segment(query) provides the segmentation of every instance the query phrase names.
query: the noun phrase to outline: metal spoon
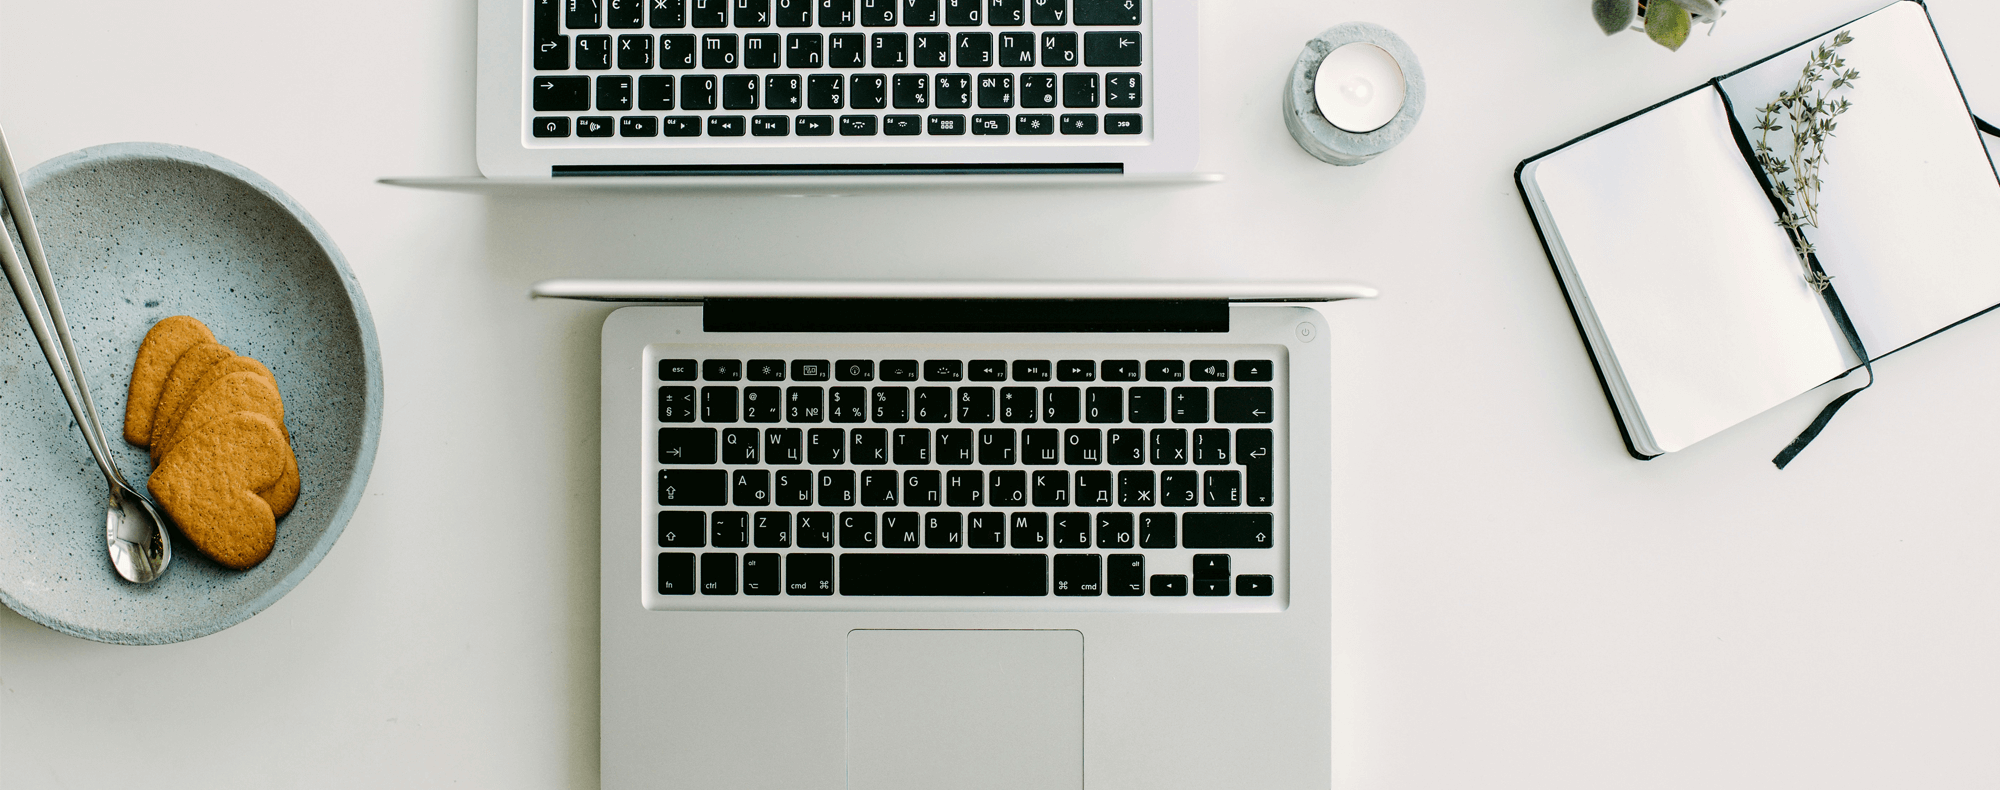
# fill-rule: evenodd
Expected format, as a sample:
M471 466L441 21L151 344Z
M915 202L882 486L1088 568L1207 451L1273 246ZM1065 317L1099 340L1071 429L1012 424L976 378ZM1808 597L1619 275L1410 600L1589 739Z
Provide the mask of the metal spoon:
M148 583L162 574L172 559L171 544L164 530L170 520L119 474L100 425L47 264L39 235L5 140L4 132L0 132L0 197L4 197L5 214L11 215L34 276L32 283L16 253L12 237L0 232L0 263L94 459L111 487L106 519L106 542L112 564L120 576L134 583ZM48 313L36 299L37 288Z

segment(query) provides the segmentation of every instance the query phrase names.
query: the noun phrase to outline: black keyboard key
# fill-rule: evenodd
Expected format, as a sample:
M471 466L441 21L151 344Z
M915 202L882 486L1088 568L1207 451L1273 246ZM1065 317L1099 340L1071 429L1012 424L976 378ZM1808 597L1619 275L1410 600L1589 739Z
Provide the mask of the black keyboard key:
M838 423L854 423L865 422L869 410L866 389L861 387L834 387L830 390L828 408L830 421Z
M701 119L697 116L669 116L662 118L662 136L673 137L698 137L701 133Z
M1051 519L1051 530L1054 546L1059 549L1070 548L1090 548L1092 533L1090 515L1083 513L1055 513Z
M1041 65L1045 67L1066 67L1075 66L1078 61L1078 38L1075 32L1048 32L1041 35Z
M1031 478L1031 503L1037 507L1064 507L1069 505L1069 474L1066 470L1035 471Z
M1017 360L1012 365L1013 377L1014 381L1029 382L1048 381L1052 378L1053 364L1046 360Z
M1031 0L1030 7L1032 24L1039 26L1061 26L1069 23L1069 0Z
M1238 507L1241 503L1241 472L1233 471L1212 471L1204 472L1204 504L1208 507Z
M936 462L941 465L969 465L973 463L973 446L972 431L968 429L939 429L937 433L937 449Z
M1187 371L1190 381L1209 382L1227 381L1229 373L1229 363L1225 360L1195 360L1189 364Z
M752 541L757 548L789 548L792 542L791 525L791 515L783 511L762 511L752 515Z
M812 0L776 0L774 20L778 27L807 27L811 25Z
M876 33L871 36L870 47L870 63L872 68L883 69L900 69L908 66L908 35L903 33Z
M1096 596L1102 593L1100 555L1064 555L1054 556L1054 580L1055 594L1059 596Z
M1057 106L1058 96L1057 84L1058 80L1057 75L1050 73L1031 73L1022 75L1020 81L1020 106L1024 108L1052 108Z
M1109 429L1106 435L1106 462L1113 465L1142 465L1145 461L1145 438L1143 429Z
M648 11L648 21L651 28L681 28L687 25L686 8L686 0L646 0Z
M700 548L707 546L707 515L699 511L660 511L658 518L658 545L664 548Z
M958 422L972 424L993 422L995 413L995 389L990 387L962 387L958 389L956 414Z
M692 4L692 18L693 26L699 28L721 28L727 26L728 0L689 0Z
M1024 25L1026 21L1025 7L1027 0L987 0L987 20L989 24L998 27L1011 27Z
M702 364L703 379L709 381L736 381L742 378L742 363L738 360L708 360Z
M1150 594L1154 596L1173 597L1187 596L1188 592L1188 580L1186 576L1177 574L1171 575L1152 575L1150 582Z
M997 549L1005 547L1006 531L1006 519L1002 513L994 512L977 512L967 515L967 546L976 549Z
M1157 382L1176 382L1184 380L1185 366L1181 360L1153 360L1146 363L1146 380Z
M1160 473L1161 486L1159 495L1160 505L1168 507L1195 507L1198 503L1199 473L1191 470L1167 470Z
M972 116L971 123L972 133L976 135L1005 135L1009 133L1011 125L1009 116L1002 114L981 114Z
M577 118L577 131L579 137L613 137L616 126L614 119L608 116L586 116Z
M966 365L966 378L971 381L988 381L995 382L1007 380L1007 363L1003 360L973 360Z
M1093 73L1071 73L1063 75L1063 106L1067 108L1095 108L1099 105L1100 76Z
M1107 593L1113 596L1141 596L1145 594L1146 579L1143 554L1113 554L1106 557L1107 575Z
M548 37L538 38L533 46L533 58L534 68L538 70L565 70L569 68L570 46L570 37L566 35L553 35Z
M1156 387L1133 387L1128 392L1128 403L1131 422L1156 424L1165 422L1167 416L1165 388Z
M890 470L867 470L862 472L860 488L861 505L865 507L890 507L897 505L898 481L896 473Z
M665 386L658 389L658 407L659 421L671 423L693 422L695 418L695 388L690 386Z
M1096 377L1096 363L1092 360L1064 360L1056 363L1056 372L1058 380L1065 381L1094 381Z
M1064 456L1063 462L1069 466L1088 465L1098 465L1101 461L1101 444L1102 438L1100 429L1070 429L1065 432L1063 444Z
M1170 401L1170 412L1175 423L1204 423L1208 421L1208 389L1200 387L1177 387L1172 389Z
M1080 389L1072 387L1049 387L1043 389L1042 421L1048 423L1075 423L1081 421Z
M1000 421L1004 423L1031 423L1036 422L1039 407L1036 390L1032 387L1006 387L1000 389L1000 402L999 413ZM1017 367L1017 380L1019 371Z
M1196 580L1219 579L1228 579L1231 575L1230 556L1225 554L1196 554L1193 560L1193 576ZM1199 546L1190 545L1190 548L1199 548Z
M1105 513L1097 515L1097 547L1105 549L1118 548L1133 548L1136 539L1133 529L1133 517L1131 513Z
M693 595L696 588L695 555L691 553L660 553L658 560L658 595Z
M897 0L860 0L860 22L863 26L884 27L896 26L897 11L896 6Z
M1022 444L1021 449L1022 463L1028 465L1053 465L1058 463L1060 448L1060 433L1053 429L1028 429L1022 431Z
M957 35L955 51L956 65L962 68L983 68L992 66L994 42L992 33L961 33Z
M910 512L894 512L883 514L882 521L882 548L916 548L920 547L921 531L918 514Z
M908 407L909 388L901 387L873 387L871 415L875 423L904 423L909 421Z
M898 429L893 433L892 452L892 462L898 465L926 465L930 463L931 431L927 429Z
M745 387L743 393L743 421L757 423L775 423L782 420L784 409L782 391L780 387Z
M1219 423L1270 423L1274 419L1272 406L1273 392L1270 387L1220 387L1215 389L1215 421Z
M831 548L834 544L834 521L832 512L800 512L797 517L796 546L802 548Z
M691 359L660 359L657 364L658 376L662 381L693 381L698 379L699 375L698 363Z
M924 518L924 547L928 549L956 549L963 545L964 538L962 526L961 514L953 512L927 513Z
M1118 473L1119 503L1120 507L1152 507L1155 503L1154 471L1122 471Z
M838 517L840 548L873 548L877 545L876 514L868 512L841 513Z
M664 465L707 465L716 463L717 430L713 428L662 428L659 432L658 446L660 463Z
M702 388L701 397L701 418L703 422L720 423L736 422L738 418L737 403L738 389L730 386L710 386Z
M856 476L854 470L822 470L817 474L818 502L823 507L851 507L856 505Z
M602 0L563 0L566 4L565 27L572 29L596 29L602 26Z
M862 68L866 61L867 38L865 34L855 33L830 34L828 38L827 65L832 68Z
M1015 464L1015 431L1011 429L984 429L979 432L978 464L990 466L1008 466Z
M925 381L954 382L962 380L964 372L964 362L957 360L931 360L925 362L923 368Z
M912 507L943 507L941 475L938 470L914 470L904 472L902 505Z
M1196 465L1225 465L1230 464L1231 437L1228 429L1201 429L1193 431L1192 460Z
M1187 548L1210 549L1267 549L1273 546L1272 514L1232 512L1224 513L1192 512L1184 515L1182 521L1182 542Z
M590 108L590 79L585 76L543 76L534 79L533 104L534 110L543 112L586 111Z
M631 109L632 99L632 77L628 75L607 75L596 78L596 108L601 111L625 111Z
M533 35L538 39L553 37L559 32L559 23L563 11L567 5L567 0L531 0L533 9L532 24Z
M803 437L801 429L791 428L773 428L765 430L763 454L765 463L775 465L797 465L803 463Z
M785 580L787 595L831 596L834 590L833 555L793 553L785 556ZM791 0L803 4L806 0ZM777 0L782 4L788 0Z
M1093 423L1119 423L1124 421L1124 390L1116 387L1092 387L1085 390L1084 414L1086 421Z
M1184 465L1190 462L1187 452L1187 431L1183 429L1154 429L1151 433L1151 457L1153 465Z
M733 465L746 465L758 463L761 440L759 430L752 428L730 428L722 430L722 449L723 463Z
M927 120L927 130L929 134L936 136L964 135L967 129L966 116L959 114L935 114L929 116Z
M914 360L886 360L881 363L880 370L880 376L883 381L899 381L910 382L917 381L919 377L919 364Z
M670 75L642 75L638 78L637 103L638 109L650 111L665 111L674 109L674 77Z
M1142 548L1153 549L1172 549L1178 547L1176 517L1171 513L1143 513L1139 515L1140 525L1140 544Z
M711 520L710 538L714 546L720 548L740 548L748 546L748 514L740 511L714 513Z
M844 105L844 87L847 80L837 75L810 75L807 80L807 89L806 102L811 109L841 109ZM800 121L801 134L805 134L806 120L801 116ZM831 119L827 119L827 126L831 129Z
M532 128L535 137L542 138L558 138L570 136L570 119L566 117L556 116L552 117L538 117L533 120Z
M1055 131L1056 123L1054 115L1031 115L1025 114L1015 116L1015 130L1017 134L1026 135L1052 135Z
M940 0L903 0L901 9L903 25L913 27L922 27L937 26L940 22Z
M575 67L580 70L603 70L610 69L612 65L612 37L608 35L581 35L576 37L575 58Z
M760 79L754 75L727 75L722 78L721 104L724 109L733 110L754 110L760 108Z
M1080 26L1102 26L1137 25L1142 23L1142 0L1074 0L1075 10L1075 23Z
M894 136L912 136L921 134L923 130L923 116L913 115L888 115L883 118L884 134Z
M701 592L705 595L737 595L737 556L732 553L704 553L700 557L701 573Z
M1027 504L1026 492L1027 480L1025 472L1013 470L995 470L989 474L989 502L995 507L1021 507Z
M978 81L978 103L981 108L1010 108L1014 106L1014 75L1002 73L980 74Z
M771 26L771 0L733 0L732 19L734 26L740 28L762 28Z
M1026 32L1001 33L997 39L998 47L998 66L1011 68L1034 67L1036 58L1035 34Z
M1139 108L1144 106L1143 95L1143 76L1138 73L1116 72L1105 75L1105 106L1113 108Z
M1061 116L1060 129L1062 134L1069 135L1093 135L1098 133L1098 115L1087 114L1065 114Z
M1143 64L1143 35L1135 31L1114 32L1090 32L1084 34L1084 62L1087 67L1136 67Z
M849 115L841 117L839 127L841 136L873 136L877 134L878 119L873 116L862 116Z
M743 556L742 573L743 593L747 595L779 595L781 582L781 555L774 553L750 553Z
M824 390L819 387L789 387L786 393L786 421L796 423L820 423L824 417Z
M1237 434L1237 459L1245 466L1244 504L1251 507L1270 507L1274 498L1273 487L1272 431L1268 429L1238 429Z
M1269 575L1240 575L1235 578L1236 595L1243 596L1267 597L1273 595L1273 577Z
M887 453L888 449L887 432L882 429L856 429L851 432L849 457L853 463L859 465L883 465L888 463Z
M981 24L982 10L981 5L985 0L944 0L946 23L951 26L977 26Z
M1229 581L1225 579L1196 579L1194 583L1194 595L1199 596L1229 596Z
M855 23L855 0L817 0L816 7L819 25L823 27L852 27Z
M1108 507L1112 505L1112 473L1108 471L1094 470L1076 471L1076 495L1074 501L1079 507Z
M1234 378L1238 381L1272 381L1274 365L1271 360L1240 360L1234 363Z
M1046 548L1049 542L1047 513L1014 513L1008 522L1008 527L1011 546L1015 548Z
M929 75L920 73L893 74L891 91L893 106L899 109L920 109L929 107L929 89L930 79Z
M786 39L786 67L793 69L808 69L817 68L822 65L822 54L823 40L821 34L789 34Z
M1100 367L1101 379L1107 382L1135 382L1140 380L1140 364L1135 360L1108 360L1101 363Z
M972 75L963 73L953 73L937 75L934 94L936 107L942 109L964 109L972 106Z
M1135 114L1109 114L1104 117L1104 130L1106 134L1115 135L1135 135L1143 133L1143 116Z
M681 95L680 102L682 110L715 110L717 106L719 79L716 75L705 74L685 75L680 80Z
M952 470L946 474L946 507L980 507L984 505L984 473L977 470Z
M1048 556L1040 554L953 553L947 554L894 554L848 553L839 557L839 590L842 595L859 596L1044 596L1048 594Z
M923 68L941 68L949 66L952 54L951 43L951 35L947 33L918 33L913 35L912 66Z
M711 70L734 69L738 64L738 34L708 34L702 36L701 45L702 49L701 64L703 69Z
M779 67L782 47L781 38L778 34L753 34L744 36L744 47L742 57L742 65L748 69L774 69Z
M653 37L649 35L620 35L617 41L617 63L619 69L636 70L652 69L653 65Z
M661 69L691 69L695 67L697 54L697 38L690 34L660 35L659 58Z
M737 507L758 507L770 505L770 470L761 469L735 470L731 478L732 502Z

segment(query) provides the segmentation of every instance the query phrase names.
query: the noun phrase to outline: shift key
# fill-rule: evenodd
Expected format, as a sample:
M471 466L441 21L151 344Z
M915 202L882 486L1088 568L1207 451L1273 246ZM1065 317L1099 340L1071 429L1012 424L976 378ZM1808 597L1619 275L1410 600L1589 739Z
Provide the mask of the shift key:
M663 506L708 507L727 505L727 471L719 469L668 469L659 472L659 504Z
M1186 514L1182 521L1182 543L1186 549L1267 549L1273 546L1273 519L1271 513L1229 513L1196 512Z

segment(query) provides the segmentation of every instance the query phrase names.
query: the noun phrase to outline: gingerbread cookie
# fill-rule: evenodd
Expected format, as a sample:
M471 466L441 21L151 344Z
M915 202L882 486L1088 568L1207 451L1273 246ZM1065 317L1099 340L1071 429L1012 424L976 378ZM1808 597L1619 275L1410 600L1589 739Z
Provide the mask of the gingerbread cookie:
M148 446L165 438L165 424L182 411L192 399L203 373L215 365L234 358L234 352L222 344L209 343L192 346L176 361L165 382L153 418Z
M285 434L288 449L285 471L278 480L258 493L270 503L279 518L288 513L296 502L300 486L296 460L289 452L289 434L285 429L283 403L280 393L261 365L249 360L257 368L228 374L200 392L179 417L167 438L153 443L152 452L156 461L167 456L184 441L212 421L239 412L259 413L271 418ZM222 368L230 364L226 362L214 368Z
M148 489L199 551L225 566L240 570L252 567L269 555L275 542L276 514L270 504L256 492L272 487L284 473L291 450L276 422L261 413L239 412L211 421L183 440L159 465L148 480Z
M187 316L173 316L160 321L149 330L140 347L129 384L123 433L126 441L137 446L147 446L151 440L151 425L159 399L172 368L185 351L196 345L216 342L212 332L198 320Z

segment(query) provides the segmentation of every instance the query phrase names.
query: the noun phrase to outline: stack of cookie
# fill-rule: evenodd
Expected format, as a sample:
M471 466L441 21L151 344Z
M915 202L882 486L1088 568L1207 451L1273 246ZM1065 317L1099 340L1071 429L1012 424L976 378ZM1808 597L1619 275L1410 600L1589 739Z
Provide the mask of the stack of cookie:
M123 437L131 444L149 448L154 467L147 488L188 539L204 554L227 567L243 570L262 562L275 543L276 520L292 510L301 490L299 471L284 421L284 404L273 373L256 359L240 356L218 342L208 327L192 317L176 316L161 320L149 331L138 352L128 391Z

